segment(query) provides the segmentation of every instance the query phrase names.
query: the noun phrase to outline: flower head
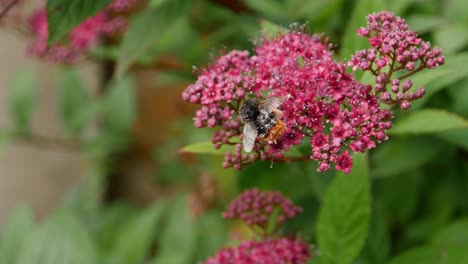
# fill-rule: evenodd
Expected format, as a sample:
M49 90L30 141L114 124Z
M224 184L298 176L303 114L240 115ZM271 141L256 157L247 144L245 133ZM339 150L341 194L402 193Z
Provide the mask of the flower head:
M54 44L51 46L48 45L49 28L48 30L47 11L43 8L36 10L29 19L29 26L35 37L27 49L28 53L51 62L62 63L75 63L92 45L96 43L101 35L113 34L122 30L126 26L127 22L125 18L121 17L112 18L108 15L108 11L119 11L136 1L131 1L115 0L105 9L98 13L94 16L87 19L71 30L68 44L60 43Z
M352 167L351 152L364 152L375 147L380 142L387 139L386 132L392 125L393 113L388 109L382 108L381 104L398 104L403 109L410 108L410 101L420 98L424 95L424 88L412 89L413 83L407 77L425 68L433 68L445 62L440 50L417 38L416 33L409 31L403 20L388 12L382 12L368 16L368 27L359 29L358 34L369 38L372 49L359 51L353 57L348 66L370 72L376 76L376 84L372 86L361 83L355 79L354 75L346 72L347 66L343 63L334 61L329 44L318 35L311 35L295 30L289 30L271 39L264 38L257 46L251 57L247 51L233 51L217 59L212 66L202 71L195 83L189 86L183 94L184 101L202 105L195 115L195 127L220 127L211 139L217 149L226 144L235 146L233 151L226 153L223 166L241 169L259 159L275 161L288 161L289 157L285 156L285 152L295 145L310 144L310 150L299 159L312 159L319 162L318 171L328 170L333 163L336 169L349 173ZM280 119L286 124L285 132L275 142L267 144L258 140L250 153L242 153L242 122L238 112L243 102L252 97L263 99L267 97L281 97L285 99L280 107L281 113Z
M275 191L261 191L255 188L254 189L246 190L230 203L226 212L223 213L223 217L229 219L239 219L243 221L248 225L256 225L262 228L266 228L268 221L273 215L277 217L277 224L282 224L288 219L294 218L298 213L303 212L301 208L296 206L279 192Z
M212 140L216 147L226 144L237 144L234 152L226 154L223 167L233 166L238 169L259 159L284 160L284 152L293 146L301 144L307 136L310 140L311 152L303 159L314 159L321 162L320 170L327 170L331 164L348 157L347 149L361 152L374 147L376 142L386 139L385 132L391 125L391 112L380 108L378 98L371 93L371 87L357 82L351 74L346 73L345 64L333 61L329 45L316 35L312 36L301 32L290 31L273 39L265 39L256 49L254 55L250 57L247 51L233 51L219 58L211 67L200 74L196 83L189 86L183 94L184 100L203 105L195 114L195 127L220 126L221 130L215 133ZM257 142L253 153L242 153L242 145L235 141L236 136L241 136L241 121L238 115L239 106L247 96L261 98L265 96L280 96L286 98L281 108L283 114L281 118L286 124L287 128L283 136L278 139L276 143L268 145ZM347 162L335 167L348 172L351 168L352 162Z
M389 104L399 104L401 109L406 110L410 108L410 101L421 98L424 94L424 88L411 89L413 84L411 80L407 78L415 73L424 69L432 69L444 64L445 60L439 48L432 48L429 42L424 41L418 37L416 32L409 30L408 26L402 18L396 16L392 13L387 11L374 13L367 16L367 26L357 30L358 35L368 38L370 44L372 48L365 50L358 51L352 58L349 64L355 70L360 69L364 71L369 71L376 76L376 83L375 92L379 95L382 102ZM386 69L387 65L390 69Z
M206 264L223 264L254 263L263 263L288 264L292 263L299 264L305 264L311 256L309 246L301 240L297 239L282 238L280 239L275 239L260 241L245 241L238 246L233 248L226 248L222 249L213 257L204 262Z

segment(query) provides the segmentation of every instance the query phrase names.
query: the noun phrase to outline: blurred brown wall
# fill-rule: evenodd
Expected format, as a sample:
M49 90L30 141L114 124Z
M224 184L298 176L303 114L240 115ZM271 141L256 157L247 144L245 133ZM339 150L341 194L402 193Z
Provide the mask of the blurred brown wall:
M50 212L59 203L65 192L77 184L84 173L83 159L79 153L62 148L47 148L27 143L16 143L11 144L5 149L1 151L0 158L0 226L4 224L12 209L22 201L32 206L37 216L41 217ZM21 68L30 67L37 73L39 79L37 93L36 104L32 124L33 133L47 138L64 137L56 109L57 79L57 68L27 57L25 50L27 39L14 33L10 30L0 29L0 129L11 127L8 105L9 87L14 76ZM91 90L95 90L98 85L98 66L91 64L85 64L82 68L82 76L86 76L86 82Z

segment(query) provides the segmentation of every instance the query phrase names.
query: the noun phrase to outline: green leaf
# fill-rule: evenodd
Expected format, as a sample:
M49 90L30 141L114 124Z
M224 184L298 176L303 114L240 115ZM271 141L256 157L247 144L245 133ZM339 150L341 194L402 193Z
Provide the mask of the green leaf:
M220 212L209 212L204 214L199 218L197 230L197 239L196 258L194 263L200 263L204 260L211 256L215 255L218 250L223 247L226 241L227 235L228 230L227 229L226 223L223 218L220 217Z
M347 24L342 43L341 50L340 54L341 58L348 59L353 54L357 51L362 49L369 48L369 44L367 39L363 37L357 35L356 30L362 27L366 26L366 16L371 13L374 12L386 10L386 3L382 0L359 0L355 2L355 7L351 16L350 20L345 24ZM359 79L360 76L356 78Z
M416 89L422 86L426 86L426 93L424 97L411 103L411 108L416 109L421 108L432 96L441 90L449 87L453 88L453 83L459 82L468 77L468 67L464 67L468 62L468 53L457 53L459 54L446 56L446 63L441 67L433 70L421 72L411 78L413 81L413 87L410 89Z
M450 143L460 147L466 150L468 150L468 129L465 129L461 130L451 131L440 133L439 132L436 136Z
M113 0L48 0L46 6L49 36L48 43L52 44L60 40L64 37L76 26L80 24L88 18L97 14L101 10L105 8Z
M54 215L28 236L23 246L20 250L21 253L16 264L65 264L97 264L98 262L96 249L89 235L81 224L77 221L75 217L70 214L62 212L57 215Z
M435 45L441 48L445 54L453 53L465 47L468 43L468 32L465 25L455 24L451 24L449 25L441 26L437 28L437 29L434 33L434 39Z
M407 23L408 23L411 30L414 31L418 32L418 34L421 34L426 33L432 31L438 27L442 24L447 23L446 19L442 17L438 16L434 16L426 15L416 14L408 18ZM444 52L445 54L445 49Z
M224 155L228 152L234 151L234 145L224 145L220 148L216 150L214 144L210 141L203 141L205 142L200 142L191 144L183 147L179 150L179 152L184 153L190 153L205 154L220 155Z
M115 238L115 243L110 254L111 263L119 264L118 263L124 264L131 263L142 263L145 258L148 254L148 252L155 238L156 232L159 226L160 218L161 218L165 203L160 201L149 208L145 210L139 215L135 217L125 226L120 230L118 235Z
M31 116L33 111L35 95L36 77L35 73L29 69L23 69L16 75L13 81L10 93L10 110L17 133L25 134L29 133Z
M186 11L189 1L185 0L171 0L144 11L132 20L122 42L119 53L116 73L117 77L121 76L133 62L146 52L151 49L153 56L175 44L171 42L171 33L173 36L173 28Z
M114 246L117 242L117 237L121 235L122 232L120 231L138 216L141 210L129 204L120 202L116 202L111 204L110 206L104 207L99 215L96 227L97 233L97 240L103 252L109 252Z
M441 230L431 239L431 244L436 245L440 247L455 246L468 246L468 218L460 219Z
M443 146L443 142L433 137L427 136L420 136L416 137L402 137L392 138L382 144L372 152L371 160L372 162L372 177L377 178L393 176L416 168L428 162L437 156L440 152Z
M260 25L263 36L269 39L272 38L276 37L278 34L284 32L286 29L268 20L264 19L263 18L260 22Z
M413 264L417 263L432 264L468 264L468 251L464 248L454 247L440 248L432 246L424 246L410 249L394 258L389 264Z
M261 1L251 0L244 0L245 4L250 8L267 17L268 18L282 18L287 17L287 14L285 13L285 9L283 5L277 1L273 0L265 0Z
M20 250L23 244L25 239L34 228L34 223L33 214L30 208L24 205L21 205L16 207L9 218L8 218L6 226L4 226L2 230L2 234L0 238L0 263L16 263L17 258L23 253Z
M421 194L424 190L424 176L422 170L407 171L403 173L377 181L374 188L375 192L382 201L383 204L386 209L386 214L390 216L393 222L405 224L411 220L415 213L420 201ZM394 191L398 189L398 192Z
M325 264L329 263L346 264L351 263L359 254L364 245L367 236L370 217L370 206L369 173L366 154L358 154L353 157L354 166L349 176L339 172L331 184L326 193L320 210L317 228L318 236L318 247L322 256L321 263Z
M63 77L59 93L58 106L58 111L67 130L69 133L76 135L80 133L90 119L92 113L96 110L91 103L90 97L85 89L81 80L76 71L68 70L62 73Z
M443 12L444 17L448 18L453 22L461 23L465 25L468 25L468 19L466 15L466 10L468 10L468 2L464 0L452 0L444 4L444 9L442 10Z
M366 244L364 252L368 259L369 263L380 264L388 263L388 259L390 251L390 241L389 226L381 205L375 202L372 209L372 215L369 230L369 235Z
M396 121L393 128L389 130L389 134L397 135L404 134L423 134L441 132L449 131L468 128L468 121L457 115L444 110L432 109L425 109L423 110L410 112L410 113Z
M171 210L168 216L167 221L160 239L159 244L160 245L157 257L153 261L154 264L163 264L167 263L174 264L194 263L190 260L192 260L196 246L196 224L193 218L189 213L189 208L187 204L187 196L183 195L178 197L170 206Z
M127 134L130 130L136 116L137 107L135 87L133 79L127 76L125 76L117 80L113 81L110 85L108 94L104 97L103 108L104 120L107 127L111 132L122 135L123 134Z

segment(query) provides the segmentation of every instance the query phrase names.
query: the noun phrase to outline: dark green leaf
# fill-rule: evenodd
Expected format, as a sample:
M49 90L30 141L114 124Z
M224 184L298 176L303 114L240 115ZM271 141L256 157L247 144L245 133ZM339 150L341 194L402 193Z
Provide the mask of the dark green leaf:
M65 36L76 26L80 24L89 17L93 16L106 7L113 0L48 0L46 6L49 36L48 43L51 44L60 40Z
M390 252L391 240L390 242L389 226L381 205L375 201L372 209L372 215L369 230L369 235L366 244L364 252L365 255L369 261L369 263L379 264L383 264L388 263L388 259Z
M423 174L419 169L414 171L409 171L380 180L376 182L375 191L376 196L382 199L382 203L386 210L386 213L392 221L400 224L404 224L411 220L415 213L415 211L421 200L421 194L424 189L424 179ZM398 192L394 191L398 189Z
M468 129L465 129L461 130L452 131L440 133L439 132L436 136L443 139L448 142L455 145L465 149L466 150L468 150Z
M195 252L196 246L196 224L189 212L189 208L187 204L187 196L179 196L170 207L171 209L169 213L168 218L159 242L160 246L159 249L159 253L152 263L157 264L165 263L176 264L180 264L191 263L191 260Z
M117 77L121 76L133 62L139 58L143 54L151 49L154 57L161 51L168 48L173 45L171 36L173 35L173 26L177 24L179 20L186 11L189 1L185 0L171 0L144 11L132 20L122 42L118 58L117 71Z
M389 132L389 134L397 135L400 134L422 134L442 132L468 128L468 121L461 117L453 113L448 112L444 110L434 109L425 109L418 111L413 111L396 121L393 127Z
M22 253L20 250L23 244L25 239L34 228L34 223L33 214L29 207L24 205L20 205L16 207L7 221L7 224L3 227L1 236L0 237L0 263L16 263L17 259Z
M372 163L372 177L376 178L396 175L416 168L424 164L434 158L440 152L443 145L441 141L435 138L426 136L420 137L394 137L377 147L372 153L371 159Z
M10 93L10 110L17 132L24 134L29 133L30 127L30 122L34 104L36 83L36 75L32 70L28 69L24 69L15 76L13 81Z
M115 237L116 241L110 253L110 262L115 264L122 263L120 264L135 263L142 263L145 258L148 254L148 252L155 238L155 233L159 225L164 206L164 202L157 202L151 207L145 210L139 215L135 217L125 226L120 230L118 235Z
M92 241L89 235L81 224L72 215L65 213L61 213L51 217L37 229L30 233L20 251L21 253L17 262L19 264L65 264L95 264L99 263L95 246Z
M217 251L225 245L228 230L224 219L220 217L221 213L216 211L217 212L209 212L206 214L204 214L199 218L197 232L198 233L196 254L194 263L198 263L206 259L211 256L215 255Z
M63 75L62 86L60 87L58 103L58 110L67 130L71 133L76 135L80 133L86 125L90 118L92 113L91 110L95 109L91 104L91 100L80 78L76 72L72 70L67 70Z
M370 207L369 174L366 154L358 154L353 157L354 166L349 176L339 172L331 184L326 193L320 210L317 228L318 236L318 246L321 256L321 263L325 264L329 263L346 264L351 263L359 254L364 245L367 236L370 217Z

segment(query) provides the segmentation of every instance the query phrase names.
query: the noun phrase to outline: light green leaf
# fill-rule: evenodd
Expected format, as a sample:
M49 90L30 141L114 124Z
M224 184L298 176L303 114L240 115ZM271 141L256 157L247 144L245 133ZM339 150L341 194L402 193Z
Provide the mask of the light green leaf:
M394 258L389 264L414 264L418 263L431 264L468 264L468 252L465 248L453 247L441 248L430 246L424 246L410 249Z
M267 38L272 38L276 37L279 33L285 32L286 29L268 20L264 19L263 18L260 22L260 25L263 36Z
M65 264L97 264L98 262L96 249L89 235L82 225L77 221L75 217L70 214L64 212L53 216L32 232L27 238L23 246L20 250L21 253L16 264Z
M60 40L64 37L76 26L80 24L88 18L97 14L101 10L105 8L113 0L48 0L46 6L49 36L48 43L52 44Z
M63 77L59 93L58 106L58 111L67 130L71 133L75 135L80 133L90 119L92 112L89 111L93 108L90 97L85 89L83 84L76 71L68 70L62 73Z
M363 37L357 35L356 30L362 27L366 26L366 16L371 13L386 10L386 3L382 0L359 0L355 2L355 7L351 16L350 21L348 21L344 35L341 47L340 57L345 59L349 59L352 54L359 50L369 48L369 44L367 39Z
M220 148L219 149L215 149L214 144L210 141L205 141L203 142L195 143L182 147L179 151L179 152L184 153L192 153L205 154L220 155L224 155L228 152L234 151L234 145L224 145Z
M184 0L171 0L157 5L153 8L147 9L135 17L131 22L122 42L119 53L116 74L117 77L121 76L133 62L146 52L151 49L154 56L165 49L169 48L173 43L171 37L173 27L184 14L190 1Z
M459 53L455 55L448 55L445 59L446 63L439 68L421 72L411 78L413 81L413 87L410 89L416 89L422 86L426 87L426 93L423 98L417 100L411 103L411 108L416 109L420 108L436 93L445 88L451 87L455 83L461 81L468 76L468 67L464 67L468 62L468 53Z
M136 116L137 107L135 87L133 79L127 76L125 76L113 82L110 85L108 94L104 98L103 106L104 121L109 130L117 134L125 134L129 132Z
M180 196L170 205L171 210L168 216L167 221L159 242L159 253L152 263L157 264L178 264L193 263L192 260L196 246L196 224L189 212L189 208L187 204L187 196Z
M277 1L271 0L265 0L261 1L253 0L245 0L245 4L252 9L267 17L268 18L282 18L286 16L285 9L283 5Z
M449 131L468 128L468 121L457 115L444 110L432 109L425 109L423 110L410 112L408 115L399 118L395 123L393 128L388 133L396 135L403 134L423 134L441 132Z
M455 246L468 247L468 218L464 218L460 219L441 230L431 239L431 244L436 245L440 247Z
M358 154L353 157L354 166L349 176L339 172L329 187L325 196L320 210L317 227L318 237L318 248L322 257L320 262L323 264L333 263L340 264L350 264L359 254L364 245L367 236L370 217L370 206L369 173L366 154Z
M418 32L420 34L426 33L431 31L443 24L448 22L443 17L437 16L432 16L426 15L416 14L414 15L409 17L407 21L408 25L409 23L410 30Z
M115 238L115 243L110 254L111 263L117 264L138 263L142 263L145 258L148 254L149 249L154 241L164 207L165 203L159 201L149 208L145 210L139 215L134 218L125 226L120 230L118 235Z
M10 110L17 132L24 134L29 133L31 116L33 111L34 106L36 79L36 75L32 70L28 69L24 69L15 76L13 81L10 93Z
M22 205L18 205L14 210L9 218L8 218L6 226L3 227L1 236L0 237L0 263L15 263L18 258L22 253L20 250L23 244L25 239L34 228L34 223L33 214L29 207Z
M465 25L455 24L451 24L447 25L438 27L434 34L434 41L435 45L443 49L444 54L448 54L453 53L465 47L468 43L468 31Z
M448 18L453 22L461 23L465 25L468 25L468 19L466 15L466 10L468 10L468 2L464 0L452 0L450 1L449 1L442 6L444 6L443 13L444 17Z

